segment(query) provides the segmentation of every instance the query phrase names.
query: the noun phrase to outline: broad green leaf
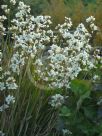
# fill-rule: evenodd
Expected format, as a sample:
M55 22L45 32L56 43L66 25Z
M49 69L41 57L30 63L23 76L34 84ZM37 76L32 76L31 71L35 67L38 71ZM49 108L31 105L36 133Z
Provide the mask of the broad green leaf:
M84 100L84 99L89 98L91 91L91 83L89 81L85 80L73 80L71 83L71 89L74 94L78 100L77 101L77 109L79 109L81 105Z
M70 109L65 106L64 105L61 109L60 116L67 117L68 117L72 114L71 113Z

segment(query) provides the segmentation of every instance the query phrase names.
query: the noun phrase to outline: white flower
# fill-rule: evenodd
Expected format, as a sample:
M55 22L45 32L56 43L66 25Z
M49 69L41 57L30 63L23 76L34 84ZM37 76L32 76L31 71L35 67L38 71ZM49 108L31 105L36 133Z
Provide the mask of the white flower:
M2 10L3 9L7 9L8 5L1 5Z
M59 94L55 94L55 95L51 97L51 101L48 103L53 107L58 108L64 104L64 102L65 98L61 95Z
M86 21L88 23L95 21L95 18L92 16L91 16L87 18Z
M0 136L5 136L5 135L1 130L0 132Z
M91 29L95 31L99 30L98 29L98 27L93 23L91 23L90 26Z
M9 10L8 5L1 5L1 7L4 11L4 12L8 14L10 12L10 8Z
M1 16L0 17L0 21L3 21L7 19L7 17L3 15Z
M0 106L0 112L2 112L6 109L10 107L6 104L2 104L4 105Z
M62 131L64 136L69 135L73 134L72 133L71 131L67 129L63 129Z
M8 95L5 100L8 105L11 103L14 103L15 102L15 98L13 96L9 95Z
M0 82L0 91L2 91L6 89L4 82Z
M40 59L37 59L35 62L36 65L41 66L43 65Z
M95 81L100 79L99 75L94 75L93 80L95 80Z
M16 0L10 0L10 3L14 5L16 4Z
M101 105L102 103L102 99L101 97L97 103L97 105Z

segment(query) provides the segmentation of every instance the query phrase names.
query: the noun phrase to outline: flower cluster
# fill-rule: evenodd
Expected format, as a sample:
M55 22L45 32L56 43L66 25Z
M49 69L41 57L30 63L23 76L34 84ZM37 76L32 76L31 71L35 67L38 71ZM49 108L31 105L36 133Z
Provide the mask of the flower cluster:
M78 25L78 26L75 31L71 32L73 31L70 30L72 25L71 19L67 18L65 18L65 23L61 25L58 25L56 28L58 32L53 37L53 42L50 46L49 44L49 48L47 52L47 56L42 56L35 61L34 66L36 69L35 73L37 73L39 78L39 83L40 81L40 80L46 83L51 88L63 88L61 87L69 88L70 86L70 81L77 77L80 72L86 70L90 69L95 68L94 62L92 62L90 54L90 52L92 48L90 44L89 43L91 36L91 35L82 23Z
M32 77L28 76L32 78L33 78L34 84L43 84L51 88L66 88L66 89L70 87L70 81L76 78L80 72L90 69L95 68L95 62L97 61L92 61L91 59L90 52L92 48L90 44L90 40L92 32L97 30L97 28L94 23L95 18L93 17L92 16L86 19L86 22L90 24L91 32L89 32L86 28L83 23L79 24L73 32L72 30L72 26L73 24L70 18L65 17L65 21L63 24L59 24L55 27L56 32L52 31L50 25L52 24L50 16L39 16L35 17L31 15L30 10L31 12L30 6L26 5L22 2L20 1L18 4L17 12L14 17L9 24L9 28L8 29L11 34L12 32L12 37L14 46L12 48L12 53L9 62L8 70L3 70L2 66L1 68L0 66L1 74L2 72L0 79L1 80L0 84L0 88L1 92L9 90L13 90L17 89L17 85L15 80L12 75L12 73L14 74L16 73L19 77L21 72L28 71L29 68L30 74L32 73ZM2 25L6 18L7 20L6 16L0 16L0 34L4 35L6 28ZM8 95L6 99L5 97L6 106L15 101L13 96L12 95ZM2 5L2 9L6 12L8 10L8 6L6 5ZM15 0L10 0L10 3L15 6L16 2ZM0 57L1 61L3 60Z
M97 103L97 105L102 105L102 97L99 97L99 99Z
M0 15L0 36L4 35L5 33L6 28L4 27L3 22L7 19L6 16L2 15L1 17Z
M9 10L8 5L2 5L1 7L5 13L5 14L9 14L10 12L10 8Z
M50 29L51 20L49 16L39 16L35 17L30 14L30 7L26 5L22 2L19 2L18 8L18 12L15 14L15 18L11 21L11 25L9 29L9 31L11 31L14 41L14 48L13 46L14 51L12 56L11 61L10 67L13 72L18 74L19 75L23 68L31 61L30 65L32 65L28 67L34 67L31 72L35 83L37 84L42 83L51 88L63 88L61 87L69 88L70 86L70 81L77 77L78 75L81 71L91 69L95 67L94 63L91 61L90 52L92 48L90 44L90 40L92 32L97 30L95 29L95 25L94 24L94 29L89 33L87 29L85 27L83 23L81 23L77 26L76 30L72 31L71 26L72 28L72 22L70 18L65 17L65 21L62 25L60 24L55 28L56 32L55 34L54 31ZM95 19L92 16L87 19L86 18L86 22L92 25Z
M0 136L5 136L5 135L1 130L0 132Z
M11 72L7 70L8 71L4 70L3 63L3 55L1 51L0 52L0 97L2 97L2 100L1 98L2 101L0 101L2 104L1 106L0 104L0 110L1 112L8 108L11 103L14 103L14 97L13 96L9 94L12 90L16 90L17 88L18 87L14 78L11 74Z
M90 16L90 17L86 19L86 22L90 24L90 27L92 31L93 32L98 30L98 27L94 24L95 18L92 16Z
M61 107L64 103L65 99L65 97L59 94L54 94L56 95L52 96L50 101L49 102L49 103L52 107L57 108Z
M14 52L12 57L11 60L11 67L12 71L18 74L19 76L22 67L25 65L29 57L31 57L33 60L39 53L40 57L43 52L44 47L45 49L45 45L49 43L51 39L50 40L51 35L53 35L52 31L48 31L48 28L51 23L50 18L49 16L39 16L35 17L30 15L30 7L26 5L22 2L19 2L18 11L15 16L16 16L16 19L13 19L11 22L11 27L9 29L13 35L13 38L15 42L14 48Z
M100 80L100 76L98 75L94 75L93 78L94 83L95 81L99 81Z
M63 136L70 135L72 135L72 132L71 131L67 129L63 129L62 132L63 132Z
M13 6L14 5L16 4L16 0L10 0L10 2Z

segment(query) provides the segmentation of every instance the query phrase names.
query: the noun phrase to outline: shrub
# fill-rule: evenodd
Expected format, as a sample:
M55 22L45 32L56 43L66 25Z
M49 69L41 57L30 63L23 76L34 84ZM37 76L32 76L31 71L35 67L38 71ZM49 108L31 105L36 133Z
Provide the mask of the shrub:
M4 136L4 132L8 136L40 136L42 135L47 136L54 133L53 130L56 126L56 121L58 120L59 116L60 109L65 102L66 96L63 91L68 92L72 80L76 79L80 73L96 68L96 64L98 64L98 60L102 60L100 59L96 51L96 54L93 54L93 60L90 55L91 48L90 41L93 34L98 31L98 27L94 24L95 18L92 16L86 19L86 21L89 25L89 30L81 23L76 27L75 31L72 31L72 22L70 18L65 17L65 22L62 24L58 24L55 29L56 33L51 29L50 25L52 24L50 16L39 16L35 17L31 15L31 11L30 6L26 5L22 2L19 2L17 5L15 0L10 0L8 5L2 5L5 15L0 16L0 35L1 39L0 52L0 108L0 123L1 129L0 134ZM77 109L80 109L80 106L84 99L86 99L90 94L87 85L86 88L82 82L81 82L79 83L83 84L78 87L84 87L83 91L76 90L73 84L73 91L77 97L79 93L82 97L78 100L77 105ZM15 14L12 14L12 8L17 7ZM64 113L66 113L67 108L64 106ZM7 26L4 25L7 19ZM6 39L4 39L4 35L6 35ZM79 86L78 82L74 82L78 84ZM65 133L65 130L62 131Z

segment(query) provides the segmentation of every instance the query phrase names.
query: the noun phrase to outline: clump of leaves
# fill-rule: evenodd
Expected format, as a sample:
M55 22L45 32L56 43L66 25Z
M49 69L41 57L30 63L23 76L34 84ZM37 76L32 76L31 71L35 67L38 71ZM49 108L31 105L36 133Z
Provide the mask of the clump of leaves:
M70 96L68 100L65 105L61 108L59 116L60 119L64 125L62 129L64 128L68 129L72 132L72 136L83 136L81 135L90 136L101 136L102 134L101 132L102 124L98 119L98 113L97 115L98 110L97 101L95 94L92 90L92 86L91 82L90 82L86 80L73 80L71 83L71 90L69 94Z

